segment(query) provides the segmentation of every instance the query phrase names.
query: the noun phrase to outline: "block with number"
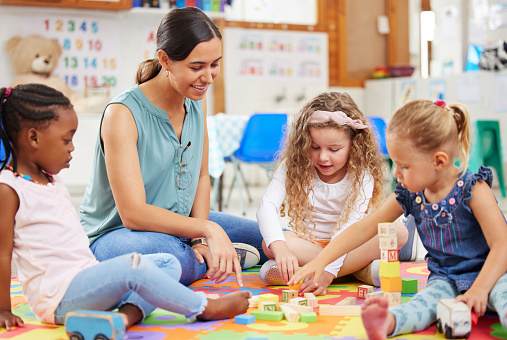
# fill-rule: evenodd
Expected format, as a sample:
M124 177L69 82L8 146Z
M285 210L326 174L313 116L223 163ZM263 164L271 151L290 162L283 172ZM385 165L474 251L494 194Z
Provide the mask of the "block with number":
M418 280L413 278L405 278L403 279L402 280L402 287L401 292L404 294L413 294L418 292Z
M402 290L402 278L399 276L395 276L391 277L381 277L381 290L385 292L398 292Z
M379 223L378 226L378 235L381 236L395 236L396 234L396 227L394 223Z
M374 291L374 287L369 285L362 285L358 287L357 296L358 299L364 299L366 298L366 294L370 293Z
M399 261L399 256L398 258L399 251L396 249L381 249L381 255L380 260L386 262L394 262Z
M382 250L396 250L397 248L397 236L379 236L379 249Z
M304 298L306 298L308 302L308 306L314 307L318 307L318 300L313 293L304 293Z
M298 296L298 294L296 290L292 290L288 289L290 290L282 290L282 302L287 302L287 303L293 298L299 297Z
M399 291L397 292L384 292L384 296L387 298L388 302L388 306L391 307L396 306L401 304L401 292Z
M380 261L379 269L379 273L381 277L387 277L400 276L400 262L390 262Z

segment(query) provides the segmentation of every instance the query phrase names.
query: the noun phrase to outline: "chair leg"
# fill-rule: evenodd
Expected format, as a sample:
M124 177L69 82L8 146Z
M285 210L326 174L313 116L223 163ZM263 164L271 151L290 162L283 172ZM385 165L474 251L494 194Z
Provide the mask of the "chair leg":
M239 174L240 172L239 164L237 161L233 160L232 162L234 170L234 174L229 191L226 202L225 202L224 206L227 207L230 201L232 191L235 185L237 186L239 199L240 207L241 210L243 215L246 215L246 211L245 206L243 200L241 186L241 179Z
M220 204L218 204L219 198L219 190L221 178L213 178L212 197L213 197L211 202L210 207L211 210L220 211ZM218 205L218 209L217 207Z
M252 197L249 191L248 182L246 180L242 170L241 169L239 164L238 162L238 167L240 176L242 181L243 181L244 187L247 194L247 197L250 203L252 203Z

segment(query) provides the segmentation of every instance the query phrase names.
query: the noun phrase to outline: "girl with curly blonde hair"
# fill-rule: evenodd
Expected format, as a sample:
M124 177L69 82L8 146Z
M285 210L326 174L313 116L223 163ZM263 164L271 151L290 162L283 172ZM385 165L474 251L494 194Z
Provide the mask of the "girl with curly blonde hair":
M292 124L273 179L264 194L257 212L257 217L262 235L264 252L271 260L265 263L261 269L260 276L265 283L282 285L287 282L298 268L310 261L335 237L350 225L364 217L383 201L386 181L384 177L385 167L373 129L348 93L330 92L320 94L304 106ZM336 278L358 271L380 257L378 238L374 238L327 266L318 288L311 284L309 277L299 289L300 293L312 291L316 294L325 294L327 286ZM290 219L289 230L283 230L278 217L279 213L283 217L286 213ZM402 225L398 234L399 247L406 242L406 230ZM370 284L376 284L370 274L359 278Z

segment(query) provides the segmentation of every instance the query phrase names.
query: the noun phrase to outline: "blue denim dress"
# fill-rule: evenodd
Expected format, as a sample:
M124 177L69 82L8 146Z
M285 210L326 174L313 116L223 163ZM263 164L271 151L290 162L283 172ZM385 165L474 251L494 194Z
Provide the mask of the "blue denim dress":
M478 180L484 180L491 188L493 177L491 169L481 166L477 174L467 171L463 177L457 180L449 194L443 200L432 204L426 203L423 192L412 193L398 184L395 190L397 200L403 208L406 215L413 215L421 240L427 251L426 259L430 273L428 282L434 279L442 279L455 286L457 290L461 293L469 289L481 270L490 250L480 226L468 204L472 196L472 189Z

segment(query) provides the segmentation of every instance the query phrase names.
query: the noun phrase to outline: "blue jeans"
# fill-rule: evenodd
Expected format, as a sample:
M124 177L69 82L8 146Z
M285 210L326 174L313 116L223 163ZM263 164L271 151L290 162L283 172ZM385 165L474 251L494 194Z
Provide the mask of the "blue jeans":
M55 313L55 324L63 324L67 313L78 309L99 310L113 310L127 304L131 304L138 307L143 315L143 319L151 313L156 307L184 315L189 319L203 312L207 304L206 294L195 292L178 282L182 271L181 267L174 255L166 254L141 255L134 253L114 258L85 269L78 273L69 286Z
M133 252L144 254L149 254L164 253L173 254L178 260L184 270L180 279L181 284L188 285L203 278L207 270L207 263L201 264L196 260L194 251L189 245L188 239L180 238L165 233L132 231L125 228L121 228L116 230L109 232L96 240L90 247L92 251L98 260L102 261ZM262 249L262 236L256 221L219 212L214 211L210 211L210 215L209 220L219 224L224 230L232 242L237 242L249 244L258 249L261 256L260 264L268 260Z
M430 325L436 321L436 314L437 304L439 299L452 299L459 295L458 291L456 290L455 286L444 280L438 279L433 279L407 303L394 307L388 310L395 316L396 324L394 331L390 336L395 336L401 334L413 333L427 329ZM507 306L507 274L504 274L496 283L490 293L488 299L488 310L496 311L500 319L502 325L507 328L506 318Z

